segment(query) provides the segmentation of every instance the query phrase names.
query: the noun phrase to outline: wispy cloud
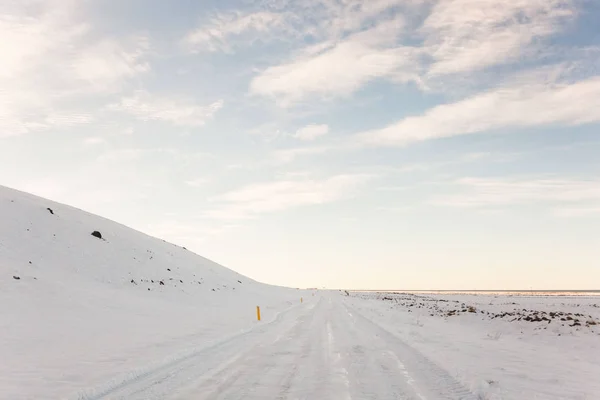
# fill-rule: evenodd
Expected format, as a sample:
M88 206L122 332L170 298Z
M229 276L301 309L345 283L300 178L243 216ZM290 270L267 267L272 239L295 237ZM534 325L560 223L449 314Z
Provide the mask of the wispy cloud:
M453 103L437 106L419 116L405 118L387 127L359 134L357 139L364 143L382 146L400 146L419 141L483 132L496 129L534 126L552 124L575 125L600 121L600 115L597 111L600 106L600 78L592 78L571 84L557 84L549 86L536 85L502 88L490 91Z
M195 187L193 188L201 187L211 182L211 178L202 177L185 181L186 186Z
M86 146L93 146L106 143L106 141L104 138L95 136L97 137L89 137L84 139L83 142Z
M600 206L581 206L577 207L564 207L554 208L553 211L556 216L563 217L600 217Z
M205 216L210 218L223 219L242 219L265 213L281 211L302 206L317 205L335 202L350 197L355 194L356 189L368 181L373 176L362 174L338 175L323 179L307 179L285 180L249 185L213 198L212 201L221 204L217 208L208 211Z
M421 28L426 37L424 46L433 59L427 74L438 75L469 72L496 65L510 63L536 50L535 40L552 35L565 27L565 23L575 16L575 2L571 0L518 0L503 2L492 0L448 0L437 2Z
M303 8L285 7L286 19L291 14L301 21L303 34L314 38L315 44L294 49L288 61L266 68L251 81L250 89L252 93L275 98L280 105L289 106L307 98L348 96L375 79L384 79L394 82L414 82L421 87L442 89L453 86L454 77L448 76L459 74L470 80L477 79L472 73L525 59L535 59L549 51L549 45L545 40L565 29L577 14L575 0L518 0L507 2L491 0L399 1L380 1L368 2L317 0ZM424 21L418 26L412 21ZM341 71L338 65L345 65Z
M99 156L98 155L97 161L102 162L128 162L135 161L147 156L151 156L155 157L159 155L179 156L180 152L174 149L166 148L120 148L118 149L112 149L107 151Z
M364 32L357 33L338 43L327 44L315 52L305 52L289 63L270 67L254 78L250 85L250 91L255 94L264 95L276 98L281 105L290 105L311 96L333 97L351 94L367 83L375 79L384 77L405 81L418 78L415 72L415 59L419 53L412 48L393 45L393 38L397 37L402 30L402 23L395 21L382 23ZM340 69L340 65L346 66Z
M147 40L138 36L132 38L125 36L115 39L98 38L89 23L81 19L80 2L51 0L46 2L6 2L0 5L0 37L11 38L0 43L1 62L0 69L0 136L16 135L54 128L60 128L89 123L94 120L94 112L84 108L84 104L97 96L119 89L130 79L149 70L149 64L144 59L149 45Z
M202 126L218 112L223 106L223 100L216 101L206 106L197 105L193 100L186 98L170 98L162 96L154 96L146 91L136 91L132 96L128 97L122 98L120 102L109 105L107 109L122 112L130 114L143 121L162 121L171 123L180 126Z
M300 140L307 141L311 141L317 139L317 138L325 135L329 132L329 128L327 124L311 124L297 130L293 137Z
M463 190L461 193L441 196L432 199L431 203L436 205L456 207L482 207L516 205L542 203L577 203L593 201L600 202L600 180L533 179L525 179L463 178L455 182Z
M184 39L184 44L195 52L204 51L233 51L234 43L241 41L247 45L257 40L264 40L265 36L272 38L276 37L274 34L275 29L279 31L288 29L286 22L286 15L282 13L277 13L266 11L261 11L246 13L237 11L226 13L220 13L214 16L207 22L200 27L195 29L187 34Z
M128 79L149 71L150 65L144 58L149 48L149 40L144 37L136 37L132 38L124 38L118 41L114 39L104 39L82 50L77 56L73 62L72 68L76 77L85 82L97 91L111 91L119 89L122 83Z
M328 146L316 146L314 147L303 147L274 150L273 155L275 161L281 163L288 163L293 161L299 157L306 156L322 154L332 149Z

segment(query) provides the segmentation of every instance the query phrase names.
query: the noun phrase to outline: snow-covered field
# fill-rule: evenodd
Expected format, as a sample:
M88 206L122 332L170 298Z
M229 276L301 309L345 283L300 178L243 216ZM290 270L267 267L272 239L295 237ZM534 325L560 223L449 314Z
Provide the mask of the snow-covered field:
M376 293L351 293L346 301L374 322L421 353L483 399L600 399L600 296L539 296L515 295Z
M362 293L289 289L260 284L186 250L93 215L31 195L0 187L0 399L125 399L129 400L190 399L549 399L600 399L600 298L593 297ZM256 322L255 306L260 304L263 320ZM101 239L91 235L93 231L101 232Z

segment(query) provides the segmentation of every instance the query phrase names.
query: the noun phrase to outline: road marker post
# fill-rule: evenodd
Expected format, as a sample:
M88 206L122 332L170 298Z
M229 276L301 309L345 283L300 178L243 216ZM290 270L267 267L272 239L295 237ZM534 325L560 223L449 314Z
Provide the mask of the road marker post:
M301 303L303 303L303 298L301 297L300 301L301 299Z
M258 306L256 306L257 320L260 321L261 321L260 307Z

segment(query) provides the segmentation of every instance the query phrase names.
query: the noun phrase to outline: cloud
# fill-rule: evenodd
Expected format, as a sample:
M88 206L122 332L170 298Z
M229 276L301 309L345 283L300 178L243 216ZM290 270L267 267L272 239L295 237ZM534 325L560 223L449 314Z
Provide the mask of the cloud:
M415 68L419 50L409 47L396 47L390 44L390 39L398 35L402 28L402 24L385 22L367 31L355 34L340 42L313 53L303 54L289 63L270 67L254 78L250 84L250 93L277 98L281 105L287 106L311 96L330 97L349 95L367 83L379 78L387 77L402 81L418 80Z
M288 163L294 161L297 157L304 156L314 155L318 154L322 154L330 150L332 147L324 146L320 146L318 147L305 147L275 150L273 153L273 156L276 161L280 163Z
M7 136L90 123L94 119L94 113L83 108L97 100L97 96L121 88L126 81L149 69L149 64L143 58L149 45L143 37L111 39L99 39L89 23L81 20L81 3L69 1L51 0L47 1L7 2L0 4L0 36L10 38L0 42L1 57L0 70L0 136Z
M311 44L292 47L291 55L287 60L265 68L252 81L249 89L251 93L274 98L280 106L288 107L309 97L335 98L348 96L376 79L383 79L396 83L413 82L423 89L447 90L456 86L458 74L474 86L479 78L473 74L506 64L514 64L523 60L536 60L553 51L548 39L565 29L577 15L576 0L518 0L506 2L491 0L468 0L418 1L385 0L366 2L351 1L314 0L304 7L284 6L286 19L301 21L300 35L312 38Z
M293 137L300 140L307 141L311 141L328 133L329 129L328 125L324 124L316 125L318 124L311 124L297 130Z
M492 0L448 0L438 2L433 8L420 30L426 37L424 45L433 60L428 72L430 76L468 72L496 65L513 62L532 50L535 39L549 36L561 30L567 21L575 16L575 2L571 0L518 0L503 2Z
M114 39L104 39L82 50L77 56L73 62L72 68L76 77L81 80L87 82L90 86L99 91L111 91L119 88L123 81L149 71L150 67L148 62L143 60L149 49L149 40L144 37L137 37L130 39L122 39L118 41ZM131 42L128 47L123 44L127 41Z
M122 148L120 149L112 149L100 155L97 159L100 162L108 162L112 163L119 162L126 162L137 161L143 157L150 156L155 157L161 155L173 156L179 158L181 155L178 150L167 148Z
M127 113L143 121L163 121L171 123L175 125L192 127L197 126L202 126L210 119L223 107L223 100L218 100L207 106L200 106L194 103L191 99L183 98L169 98L161 96L154 96L147 92L139 90L135 92L132 96L122 98L120 102L109 105L107 109Z
M544 203L565 203L596 202L600 201L600 180L537 179L522 179L512 178L508 179L486 178L462 178L455 183L466 190L463 193L436 197L430 202L435 205L455 207L485 207Z
M250 218L259 214L276 212L303 206L318 205L335 202L352 196L356 189L368 181L373 176L362 174L338 175L319 180L313 179L283 180L265 183L248 185L240 189L223 194L212 199L213 202L219 202L220 206L206 213L205 217L220 219L237 219Z
M579 207L562 207L553 209L555 215L561 217L600 217L600 206L581 206Z
M198 178L194 179L185 181L185 184L188 186L197 188L205 185L211 181L211 179L207 178Z
M527 127L552 124L575 125L600 121L600 115L597 111L600 106L600 78L597 77L571 84L536 85L502 88L482 93L454 103L436 106L420 116L408 117L387 127L362 133L357 136L358 140L364 143L381 146L401 146L420 141L489 131L494 129Z
M232 51L233 46L231 42L235 39L240 40L246 43L250 43L256 40L265 40L265 36L270 37L275 37L270 35L275 30L285 30L287 25L286 22L286 14L263 11L254 12L245 14L238 11L237 12L221 13L214 16L204 25L188 33L184 39L184 44L196 52L203 51Z
M398 15L396 8L400 6L413 6L424 2L419 0L373 0L366 2L359 0L308 0L301 2L290 1L274 2L269 1L255 2L253 10L220 12L211 17L197 28L187 33L182 42L194 51L233 52L236 47L252 45L257 42L266 43L274 41L285 41L293 47L302 46L307 38L321 46L325 42L334 42L347 35L361 30L366 26L372 26L379 17L389 18L391 14Z
M85 138L83 142L86 146L92 146L106 143L106 141L104 138L100 137L87 137L89 138Z

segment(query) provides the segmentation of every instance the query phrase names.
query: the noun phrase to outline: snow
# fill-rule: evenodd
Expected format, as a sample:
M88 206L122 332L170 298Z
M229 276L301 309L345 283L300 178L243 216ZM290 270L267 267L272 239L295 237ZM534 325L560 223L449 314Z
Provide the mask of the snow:
M86 212L0 186L0 399L156 400L217 399L411 399L424 400L598 399L600 390L600 298L591 296L516 296L493 294L352 293L282 288L258 283L186 250ZM261 305L262 322L256 322L255 305ZM102 240L90 234L97 230L102 234Z
M600 397L600 325L587 325L587 321L600 323L600 296L527 296L464 294L430 294L426 295L383 293L353 293L345 300L370 319L441 367L481 399L596 399ZM548 321L525 321L524 316L535 314L547 317ZM575 320L581 321L581 326L572 326ZM469 312L468 307L473 307L476 312ZM560 320L571 315L572 320ZM515 314L502 317L506 312ZM550 313L556 316L550 319Z
M255 307L260 304L263 318L266 322L299 301L300 291L261 284L184 249L83 211L24 193L0 187L0 387L0 398L17 399L65 398L73 394L146 369L148 365L160 365L186 355L198 347L256 325ZM97 230L102 234L102 240L90 235Z

